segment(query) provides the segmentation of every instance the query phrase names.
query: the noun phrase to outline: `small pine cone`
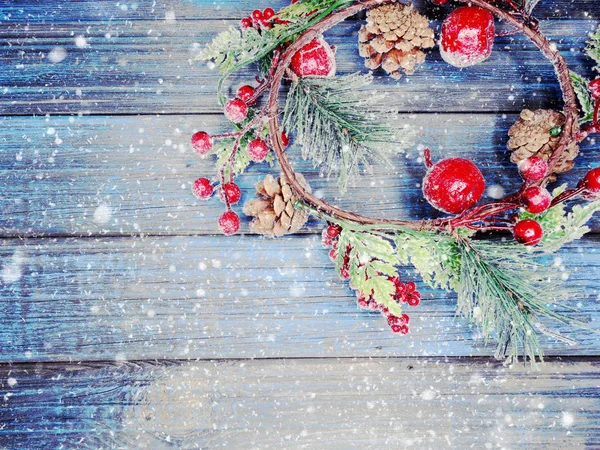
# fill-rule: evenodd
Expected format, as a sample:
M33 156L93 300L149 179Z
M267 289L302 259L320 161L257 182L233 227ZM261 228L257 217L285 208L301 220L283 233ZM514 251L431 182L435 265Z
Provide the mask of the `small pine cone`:
M283 173L277 180L270 174L256 184L256 192L258 197L250 200L244 205L243 211L246 215L254 217L249 228L255 232L270 237L277 237L297 232L302 228L308 219L308 212L296 210L294 204L298 199L294 194L290 185ZM301 174L296 174L297 181L301 184L310 192L310 187Z
M367 23L360 28L359 35L359 55L365 58L365 66L372 70L381 67L395 79L399 79L402 71L409 75L415 72L416 65L425 61L425 54L421 49L435 47L434 32L425 16L418 13L412 6L399 3L392 3L371 9L367 13Z
M521 112L519 119L513 124L508 133L510 138L507 144L508 149L513 152L510 160L517 165L522 161L534 155L549 160L561 136L552 136L551 129L564 126L565 116L560 112L552 110L537 110L533 111L526 109ZM578 155L579 149L575 141L565 149L553 170L553 174L558 174L570 171L574 165L574 159ZM552 182L556 180L555 176L551 175L548 180Z

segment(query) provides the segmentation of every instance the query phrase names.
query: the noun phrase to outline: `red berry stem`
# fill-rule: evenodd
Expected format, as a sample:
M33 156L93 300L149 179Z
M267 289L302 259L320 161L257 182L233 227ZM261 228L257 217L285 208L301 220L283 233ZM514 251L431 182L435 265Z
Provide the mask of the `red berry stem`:
M550 205L550 208L564 202L569 200L578 196L586 191L586 187L582 186L574 190L567 190L562 193L553 199Z
M429 148L425 148L423 152L423 156L425 165L428 169L434 166L431 158L431 152Z

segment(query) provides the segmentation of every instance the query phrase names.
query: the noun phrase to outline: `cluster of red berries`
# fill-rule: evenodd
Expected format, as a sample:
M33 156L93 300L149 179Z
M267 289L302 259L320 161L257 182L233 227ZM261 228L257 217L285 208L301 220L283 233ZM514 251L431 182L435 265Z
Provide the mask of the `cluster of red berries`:
M410 319L406 313L398 317L390 313L388 308L376 301L371 295L367 296L364 292L357 291L357 303L359 307L374 311L380 311L386 318L389 325L393 333L407 334L409 331L408 324ZM408 306L415 307L419 305L421 299L421 295L417 290L416 284L412 281L405 283L401 281L399 276L388 277L388 280L395 284L395 292L392 298L399 303L406 303ZM331 247L329 256L334 262L339 255L338 240L341 229L338 225L331 225L322 232L322 243L325 248ZM344 279L350 278L349 269L351 247L347 246L345 250L344 258L342 266L340 270L340 276Z
M231 235L236 233L240 227L240 221L239 217L235 212L228 210L221 215L218 220L219 227L225 235ZM225 203L231 205L237 204L241 198L241 191L238 185L232 182L221 185L219 191L219 198ZM193 182L192 192L198 199L209 199L215 191L215 187L208 178L199 178Z
M252 12L251 16L241 19L240 24L242 28L248 28L252 27L259 30L262 28L272 28L273 23L282 24L287 24L290 22L275 17L275 11L270 7L261 11L257 9Z

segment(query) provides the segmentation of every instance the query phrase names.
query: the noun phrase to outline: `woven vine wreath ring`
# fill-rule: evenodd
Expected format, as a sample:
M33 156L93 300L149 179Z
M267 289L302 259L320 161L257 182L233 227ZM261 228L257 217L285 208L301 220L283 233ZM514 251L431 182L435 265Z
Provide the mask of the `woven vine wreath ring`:
M201 130L192 135L192 148L201 156L217 155L217 173L215 179L199 178L193 184L193 194L207 200L216 192L225 209L218 222L224 235L237 234L241 219L236 210L242 194L235 181L251 163L278 163L282 172L267 176L256 185L256 196L242 205L252 231L272 238L299 231L311 215L327 223L322 238L338 273L356 293L358 307L381 312L393 333L409 334L411 318L402 310L422 302L415 282L401 278L398 267L411 264L430 287L457 292L457 311L481 327L484 338L497 341L496 357L511 361L521 356L534 362L542 356L538 332L569 342L551 328L552 321L587 327L563 312L573 294L557 267L545 265L542 258L590 231L585 225L600 207L600 168L591 169L575 186L559 185L548 191L548 186L574 166L580 141L599 131L600 80L588 80L571 71L563 57L541 32L533 12L537 0L471 0L458 5L446 16L437 37L427 18L410 5L390 0L300 0L276 13L272 8L257 11L218 36L202 51L200 58L223 73L218 86L219 100L234 130L212 136ZM335 51L321 35L342 21L365 11L367 16L358 33L357 49L369 70L385 72L395 79L412 74L436 46L446 63L462 69L485 61L493 51L494 38L500 35L523 33L554 66L564 101L563 110L523 110L509 131L508 150L523 182L520 190L487 204L480 201L487 185L477 165L465 158L448 158L434 162L428 148L422 152L427 172L422 182L423 195L432 207L446 214L438 219L406 220L372 217L338 208L313 193L305 178L292 167L287 152L298 152L329 177L336 177L342 192L350 180L372 164L390 164L392 155L413 144L407 129L396 129L390 114L382 114L380 95L359 88L372 82L372 72L336 76ZM257 70L256 83L238 87L235 98L227 98L222 91L229 76L249 64ZM600 70L600 29L591 38L586 52ZM499 19L512 28L499 35L494 26ZM288 85L284 108L280 108L282 84ZM499 237L478 234L484 231L500 231ZM448 0L432 0L436 5L446 4Z

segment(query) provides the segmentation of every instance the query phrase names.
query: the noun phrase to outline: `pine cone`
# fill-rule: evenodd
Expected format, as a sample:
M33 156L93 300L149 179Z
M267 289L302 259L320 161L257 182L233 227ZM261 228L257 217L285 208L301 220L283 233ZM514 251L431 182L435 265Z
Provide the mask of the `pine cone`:
M411 6L400 3L394 3L371 9L367 13L367 24L362 26L359 32L359 54L365 58L365 66L372 70L381 67L395 79L399 79L401 75L400 69L409 75L414 73L417 64L425 62L425 53L419 49L434 47L434 31L429 27L429 23L426 17L420 14Z
M296 210L293 203L299 199L294 194L291 187L283 174L277 180L270 174L256 184L256 191L258 198L251 199L244 206L243 211L246 215L254 217L250 225L251 230L269 237L277 237L297 232L302 228L308 219L308 212ZM310 193L310 187L301 174L296 174L297 179Z
M541 157L548 160L560 139L560 134L556 136L551 136L551 129L564 126L565 116L560 112L552 110L537 110L533 111L526 109L521 112L519 119L513 124L508 133L510 137L507 146L512 152L511 161L516 164L534 155ZM565 149L553 170L554 175L570 171L574 165L574 159L578 155L579 149L575 141ZM557 177L553 175L549 177L549 181L555 181Z

